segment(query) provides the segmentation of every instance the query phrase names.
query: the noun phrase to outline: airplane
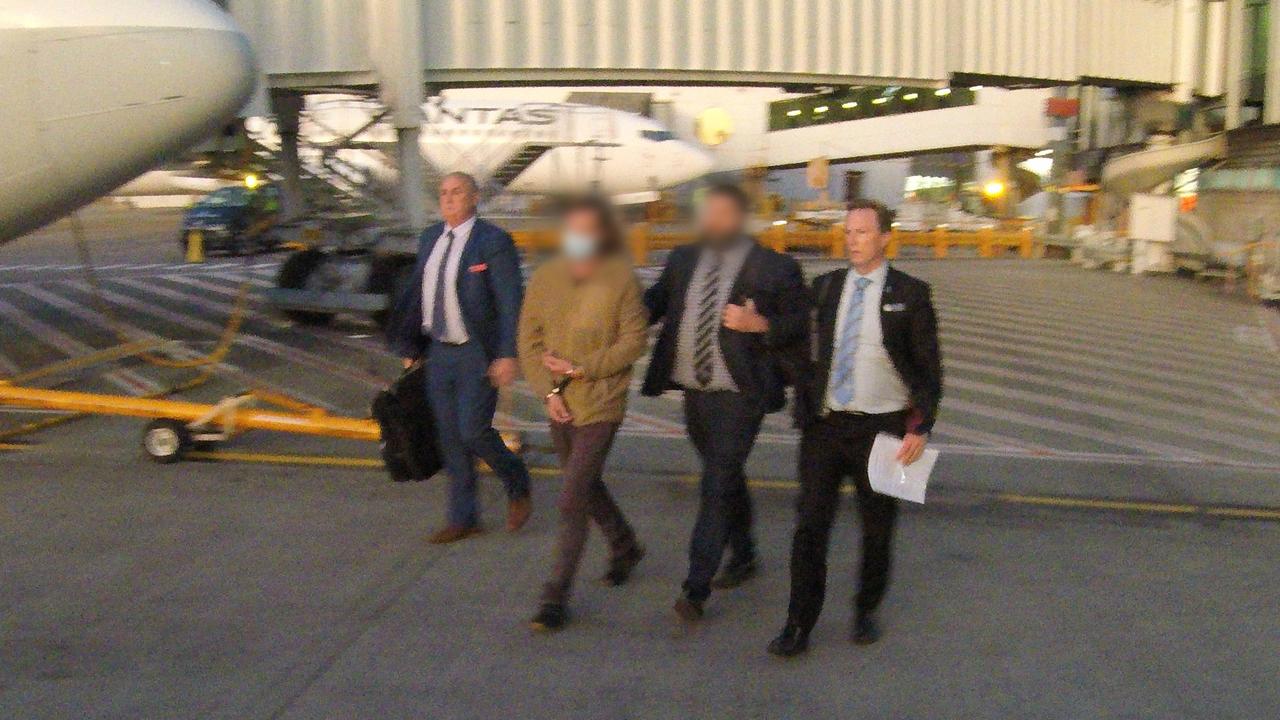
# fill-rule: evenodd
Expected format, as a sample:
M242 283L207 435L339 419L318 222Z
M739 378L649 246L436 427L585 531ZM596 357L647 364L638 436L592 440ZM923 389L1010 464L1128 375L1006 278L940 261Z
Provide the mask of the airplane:
M475 176L489 189L521 194L558 195L591 190L623 200L644 201L656 198L656 192L700 177L710 170L713 159L706 150L681 140L659 122L636 114L590 105L539 102L476 104L457 104L436 96L424 104L419 146L423 158L440 174L462 170ZM326 155L361 170L369 182L388 188L399 179L394 157L395 128L380 119L384 109L376 100L350 95L308 95L299 132L304 140L303 164L317 172ZM269 148L279 145L274 123L263 117L246 122L251 136Z
M248 39L216 5L200 0L0 0L0 126L6 137L0 145L0 244L13 240L88 203L218 131L246 103L258 77Z

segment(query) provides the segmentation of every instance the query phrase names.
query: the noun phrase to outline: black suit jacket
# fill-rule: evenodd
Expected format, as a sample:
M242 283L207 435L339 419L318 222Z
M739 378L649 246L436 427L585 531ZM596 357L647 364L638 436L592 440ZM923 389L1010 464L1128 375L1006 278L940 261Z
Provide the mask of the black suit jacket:
M801 268L794 259L753 242L730 294L730 301L738 305L752 299L758 311L769 320L770 328L766 333L743 333L720 326L720 347L729 373L740 391L761 397L768 412L780 410L785 404L786 379L782 359L793 348L802 348L809 320L809 303ZM678 247L671 254L658 282L645 293L644 301L650 313L650 323L662 323L642 389L642 394L652 396L678 387L672 378L676 358L679 328L686 304L686 294L703 249L697 244Z
M936 319L929 284L889 266L879 309L885 348L897 373L908 389L911 413L907 425L908 432L929 433L933 427L942 393L942 371ZM814 309L807 371L799 374L807 380L797 385L797 422L803 427L826 412L825 403L841 296L849 269L845 268L819 276L813 284Z

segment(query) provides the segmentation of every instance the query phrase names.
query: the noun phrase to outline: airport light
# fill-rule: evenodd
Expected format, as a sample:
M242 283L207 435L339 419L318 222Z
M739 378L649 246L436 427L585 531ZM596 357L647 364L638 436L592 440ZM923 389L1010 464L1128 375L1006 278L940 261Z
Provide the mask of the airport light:
M912 101L918 98L920 94L912 92L903 96L903 101Z
M935 91L934 96L943 97L950 95L953 91L949 88L942 88Z
M983 188L983 192L986 197L993 199L998 198L1004 195L1006 190L1005 184L998 180L993 180L986 183Z
M797 109L792 109L794 110L790 110L785 114L789 117L793 117L801 115L801 110Z
M842 104L841 107L845 109L850 109L858 107L858 102L854 101L849 101Z
M872 100L872 104L878 105L882 104L887 103L889 98L885 97L880 97Z
M257 189L260 184L260 180L256 174L250 173L245 176L244 180L244 184L247 189L252 190Z
M817 114L824 113L828 111L830 107L824 105L814 108L814 113Z
M984 86L978 85L974 86L972 86L968 89L972 92L977 92L983 89Z

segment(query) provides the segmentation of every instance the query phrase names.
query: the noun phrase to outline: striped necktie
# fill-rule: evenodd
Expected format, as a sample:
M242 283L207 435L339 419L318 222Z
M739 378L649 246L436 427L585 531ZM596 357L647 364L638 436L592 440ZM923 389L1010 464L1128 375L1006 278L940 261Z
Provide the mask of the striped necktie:
M714 356L720 324L719 292L721 263L720 258L712 254L705 274L703 292L699 299L694 357L694 378L701 387L708 387L714 375Z
M447 271L455 235L453 230L449 230L446 235L445 245L441 255L435 284L431 328L432 339L438 342L442 342L448 337L448 330L446 308L446 295Z
M855 291L847 310L841 330L837 353L837 362L834 375L833 392L834 399L842 406L847 406L853 401L855 393L854 373L855 359L863 314L865 291L872 281L868 278L860 277L855 280Z

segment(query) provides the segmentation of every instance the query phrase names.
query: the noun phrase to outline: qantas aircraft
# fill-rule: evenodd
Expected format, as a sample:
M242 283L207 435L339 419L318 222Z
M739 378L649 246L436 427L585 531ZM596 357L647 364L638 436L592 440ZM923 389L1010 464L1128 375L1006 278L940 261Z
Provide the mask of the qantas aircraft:
M437 173L465 170L492 188L527 194L562 194L590 189L625 200L633 196L640 201L653 192L696 179L711 169L712 159L706 150L681 140L659 122L636 114L590 105L538 102L458 104L436 97L424 104L419 147L423 156ZM308 97L300 130L305 144L303 162L314 166L329 151L348 164L362 169L372 181L395 184L399 174L392 159L396 130L378 119L384 108L375 100L349 95L316 95ZM273 122L259 117L248 122L250 133L266 146L279 144Z

